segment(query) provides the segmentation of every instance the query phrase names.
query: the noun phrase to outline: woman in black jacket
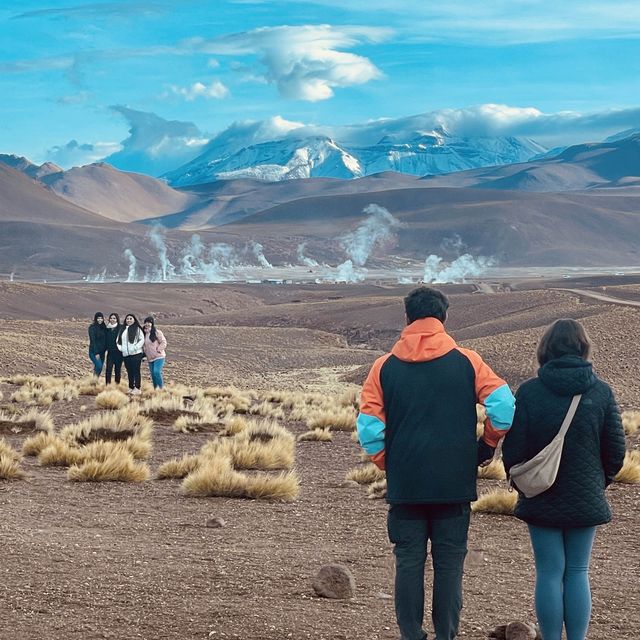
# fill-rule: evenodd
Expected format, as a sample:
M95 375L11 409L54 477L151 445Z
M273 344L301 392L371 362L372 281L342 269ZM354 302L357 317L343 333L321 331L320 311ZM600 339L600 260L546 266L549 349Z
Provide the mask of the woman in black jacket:
M591 598L588 570L596 526L611 521L611 512L604 492L622 466L625 453L625 440L618 407L611 388L594 374L589 359L591 345L583 327L572 318L555 321L547 330L538 345L537 356L540 367L537 377L522 384L516 395L516 410L513 424L503 443L503 459L507 473L513 465L530 459L550 443L558 431L574 395L582 394L576 413L566 434L556 482L547 490L530 499L519 493L515 515L528 524L536 565L535 607L544 640L560 640L564 625L568 640L585 640L591 614Z
M89 356L93 364L94 368L93 372L95 377L99 377L102 371L104 363L105 353L107 349L106 340L106 330L103 313L97 311L94 315L93 323L88 327L89 343Z
M118 313L110 313L106 328L106 340L107 352L105 376L105 380L106 384L111 384L112 374L115 373L115 383L119 384L121 380L121 372L123 360L123 356L118 347L117 341L122 327Z

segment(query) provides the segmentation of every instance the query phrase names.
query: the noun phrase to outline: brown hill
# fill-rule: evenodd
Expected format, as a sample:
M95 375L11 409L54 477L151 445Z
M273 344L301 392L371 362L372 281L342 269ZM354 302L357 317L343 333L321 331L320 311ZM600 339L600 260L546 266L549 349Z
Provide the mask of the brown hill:
M118 265L121 261L125 243L135 246L141 245L144 229L132 227L125 230L122 225L73 204L59 197L46 187L18 171L0 163L0 272L17 271L21 278L81 277L98 268L108 264ZM148 253L142 246L139 252L142 258Z
M46 176L41 179L47 185L59 196L77 205L95 212L110 219L122 222L131 222L154 216L160 216L177 212L189 207L198 200L197 196L172 189L162 182L148 176L120 171L104 163L97 163Z
M363 209L372 202L387 209L404 224L397 232L397 242L392 253L421 260L431 253L443 255L442 242L458 235L466 245L465 251L475 255L492 256L502 265L542 266L575 265L630 265L639 263L640 195L636 190L625 197L601 191L585 194L554 194L472 189L433 188L388 190L377 192L305 198L280 205L225 226L224 231L245 236L261 238L266 247L288 244L292 247L302 240L309 242L309 254L323 258L328 254L343 255L336 237L354 228L364 218Z
M424 183L438 187L467 187L546 192L559 192L640 185L640 135L636 134L626 138L609 142L571 146L556 156L525 163L466 171L440 176L431 176L423 178Z

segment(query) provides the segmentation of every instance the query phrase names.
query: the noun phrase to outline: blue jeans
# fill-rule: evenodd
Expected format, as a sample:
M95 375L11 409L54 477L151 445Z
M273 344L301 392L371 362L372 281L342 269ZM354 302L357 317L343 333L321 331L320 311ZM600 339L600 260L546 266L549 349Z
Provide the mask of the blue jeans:
M452 640L457 636L462 605L462 581L464 560L467 552L467 540L470 517L470 508L468 504L435 504L431 505L395 504L390 506L388 517L388 532L390 541L395 545L394 553L396 558L395 602L396 616L402 640L425 640L427 636L423 628L424 606L424 573L428 541L430 540L433 565L432 619L436 634L437 640Z
M157 388L163 388L163 381L162 370L165 362L165 358L161 358L148 363L152 381L154 389Z
M585 640L591 616L591 596L589 580L589 564L596 528L590 527L561 529L528 525L535 559L536 573L535 604L538 621L542 635L545 640L560 640L564 625L568 640Z
M89 351L89 356L94 366L94 375L100 376L103 368L104 362L104 358L105 354L103 353L99 354L95 354Z

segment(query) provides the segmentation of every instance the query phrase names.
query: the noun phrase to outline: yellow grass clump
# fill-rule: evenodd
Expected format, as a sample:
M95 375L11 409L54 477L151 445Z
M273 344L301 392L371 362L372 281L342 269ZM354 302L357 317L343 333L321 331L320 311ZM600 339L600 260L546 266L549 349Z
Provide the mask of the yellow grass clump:
M204 497L228 497L239 498L262 499L287 502L295 500L299 492L299 481L296 474L292 472L272 476L268 474L259 474L251 475L239 473L233 469L230 458L223 456L215 456L207 459L193 472L184 479L182 486L184 493L191 496Z
M258 415L271 418L280 419L284 418L284 412L281 406L275 406L270 402L265 400L261 403L250 407L248 412L253 415Z
M52 442L40 450L38 454L38 461L41 466L69 466L84 461L84 456L79 448L70 446L67 442L55 437Z
M246 430L249 426L249 422L244 418L240 416L232 416L226 421L225 428L225 435L233 436L238 434Z
M512 515L517 501L518 496L516 492L503 489L496 489L480 496L477 501L471 503L471 508L474 513L483 513L503 515Z
M615 482L630 484L640 483L640 457L639 452L627 452L624 459L623 466L614 479Z
M54 444L57 438L52 432L45 431L41 431L33 436L28 437L24 442L22 448L23 455L28 456L35 456L39 455L41 451L50 445Z
M640 411L626 411L622 413L622 422L624 430L626 435L634 435L640 428Z
M123 448L112 451L111 455L103 459L90 459L80 464L71 465L66 475L70 481L81 481L92 482L109 481L132 482L143 482L149 478L149 467L144 463L136 463L132 455Z
M48 411L42 412L34 408L32 408L23 413L17 412L8 413L0 410L0 428L8 430L15 434L26 432L42 431L49 432L53 431L53 423L51 415Z
M103 381L99 378L93 377L87 377L78 382L77 387L79 395L96 396L105 389L105 385Z
M149 455L151 448L152 423L150 419L138 413L137 405L130 405L122 409L96 414L81 422L64 428L60 433L60 437L71 444L83 445L97 440L126 441L132 453L138 458L144 458Z
M501 480L506 480L506 474L503 463L501 459L494 459L487 465L482 467L478 467L477 477L482 479Z
M338 409L325 411L312 412L306 419L306 423L309 429L314 429L318 428L343 431L354 431L356 427L356 421L357 415L354 409L350 407L346 407Z
M367 485L385 479L386 476L384 471L380 469L373 463L367 463L367 464L356 467L346 473L345 480L355 482L362 485Z
M4 439L0 439L0 480L6 480L21 479L25 477L25 473L20 466L21 455L10 446Z
M186 454L179 458L171 459L160 465L155 476L159 479L183 478L197 469L200 463L201 458L198 455Z
M100 392L96 397L95 403L98 408L111 410L120 409L129 404L129 399L127 395L118 389L108 389Z
M298 436L298 441L311 441L328 442L332 441L333 437L331 431L327 429L321 429L317 428L303 433Z
M386 497L387 489L387 483L386 478L370 484L367 489L367 498L372 499L383 499Z

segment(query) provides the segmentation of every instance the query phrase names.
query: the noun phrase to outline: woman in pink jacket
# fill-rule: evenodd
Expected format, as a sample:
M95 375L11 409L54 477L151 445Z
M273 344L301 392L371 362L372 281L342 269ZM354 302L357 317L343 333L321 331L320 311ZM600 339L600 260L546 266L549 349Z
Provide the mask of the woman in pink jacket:
M163 382L162 369L165 363L167 342L163 333L155 327L155 319L151 316L144 318L144 353L147 359L154 389L163 389Z

